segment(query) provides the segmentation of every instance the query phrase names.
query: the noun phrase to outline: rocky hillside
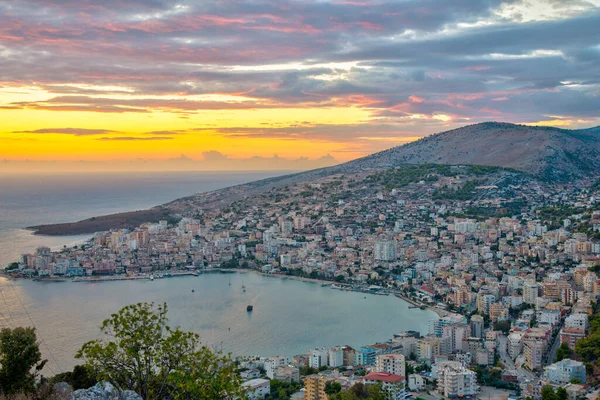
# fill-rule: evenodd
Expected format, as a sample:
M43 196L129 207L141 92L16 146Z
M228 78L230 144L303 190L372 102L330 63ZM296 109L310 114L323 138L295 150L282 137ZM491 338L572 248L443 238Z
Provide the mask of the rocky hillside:
M503 123L489 122L464 127L432 135L411 143L374 154L345 164L351 169L379 168L405 164L417 164L430 163L455 165L459 164L486 165L517 169L547 180L556 181L564 181L600 173L600 127L582 130L570 130L547 127L536 127Z

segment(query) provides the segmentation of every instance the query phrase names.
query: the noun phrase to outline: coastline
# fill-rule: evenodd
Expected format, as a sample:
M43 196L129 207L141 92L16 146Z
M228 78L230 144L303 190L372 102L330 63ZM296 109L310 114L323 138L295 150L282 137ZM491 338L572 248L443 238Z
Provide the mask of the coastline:
M288 279L303 282L330 286L330 288L340 290L379 296L384 295L391 295L410 304L419 308L423 306L428 310L433 312L440 317L444 317L452 313L426 304L419 303L394 291L382 293L372 292L364 290L360 290L350 287L341 289L333 287L337 282L319 279L287 275L265 273L257 270L240 268L215 268L210 270L169 272L163 271L157 271L156 278L154 274L146 275L112 275L91 277L57 278L53 277L35 278L22 278L12 277L8 272L3 274L6 279L30 279L37 282L56 283L66 282L83 283L96 283L135 280L143 280L166 279L180 277L187 277L191 276L198 277L204 274L217 273L229 273L256 274L262 276L286 280ZM166 272L169 276L159 276Z

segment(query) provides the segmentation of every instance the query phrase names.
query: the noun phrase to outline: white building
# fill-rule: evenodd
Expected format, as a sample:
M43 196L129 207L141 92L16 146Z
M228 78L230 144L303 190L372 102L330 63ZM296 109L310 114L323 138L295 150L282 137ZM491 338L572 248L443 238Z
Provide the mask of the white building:
M477 383L476 373L461 366L453 365L446 365L437 369L437 391L446 398L455 398L459 397L463 398L467 397L475 397L477 393Z
M264 364L264 367L266 374L270 379L274 379L275 372L277 367L281 366L285 366L291 363L289 357L283 356L275 356L267 359Z
M587 329L588 327L588 315L586 314L580 313L578 314L573 314L568 316L565 320L565 327L570 328L574 328Z
M328 350L327 360L327 364L328 366L333 368L343 366L343 351L342 347L338 346L334 347L333 347Z
M379 372L386 372L400 376L405 378L405 363L406 363L404 355L400 354L380 354L376 356L376 366L375 370Z
M424 380L422 376L418 374L410 374L408 377L408 389L411 391L417 391L415 392L423 391L425 388L425 384Z
M309 367L313 368L318 369L322 366L327 365L327 350L322 348L315 348L317 349L310 350L308 355L309 357Z
M539 287L537 282L532 280L528 280L523 283L523 301L528 304L532 304L535 305L537 300L538 296Z
M247 391L246 395L249 400L253 400L264 399L270 392L270 381L266 379L253 379L243 383L242 385Z
M393 240L386 240L380 241L375 242L374 251L374 259L378 261L395 261L397 258L397 241Z

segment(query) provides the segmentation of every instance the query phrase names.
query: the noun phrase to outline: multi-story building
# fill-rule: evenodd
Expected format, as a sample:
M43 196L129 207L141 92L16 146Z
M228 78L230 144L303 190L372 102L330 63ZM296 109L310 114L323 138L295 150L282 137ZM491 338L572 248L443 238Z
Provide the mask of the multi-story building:
M404 377L387 372L371 372L364 377L365 384L381 384L382 388L387 394L387 398L391 400L406 400L410 398L410 395L404 390Z
M299 368L289 365L284 366L280 366L276 367L273 375L273 379L286 382L300 382Z
M371 347L362 347L357 351L355 353L355 358L354 365L375 365L376 359L376 355L380 352L379 350Z
M334 368L339 367L343 365L343 357L344 355L343 350L341 346L337 346L329 349L327 355L327 366Z
M528 280L523 283L523 301L528 304L535 304L538 297L539 287L538 283L534 280Z
M328 381L326 377L318 375L312 375L304 378L305 395L304 400L326 400L329 398L325 392L325 388Z
M523 344L523 349L525 364L531 371L535 370L541 367L543 358L546 348L546 344L543 340L539 339L530 338L525 340Z
M400 354L380 354L376 356L376 362L375 371L382 372L386 372L404 377L406 376L405 371L405 363L406 363L404 355Z
M522 350L523 346L523 339L524 333L519 331L514 331L516 332L512 332L508 335L507 346L507 353L511 359L515 360Z
M475 372L455 364L448 364L437 369L437 391L446 398L464 398L468 399L475 398L477 393L477 381Z
M471 324L470 322L471 330L471 337L482 338L483 338L484 324L484 320L483 316L479 315L473 315L471 318Z
M560 361L545 367L544 372L544 379L555 385L565 385L569 383L574 379L578 379L582 383L586 383L586 370L584 364L581 362L568 359L564 359Z
M567 344L571 350L575 350L575 344L581 339L585 338L585 330L581 328L571 327L563 327L560 332L560 343L567 343Z
M256 378L258 379L253 379L243 383L242 385L246 390L246 395L249 400L253 400L264 399L270 392L270 380L265 379Z
M377 261L384 261L389 262L397 260L397 241L393 240L384 240L382 241L376 241L374 247L374 259Z
M290 364L290 359L286 356L275 356L267 359L264 364L265 373L270 379L274 379L275 369L280 366L285 366Z
M587 329L588 327L588 314L579 313L577 314L573 314L568 316L565 320L565 327L570 328Z
M327 350L323 348L316 348L311 350L310 350L308 355L309 357L309 367L313 368L318 369L322 366L327 366Z

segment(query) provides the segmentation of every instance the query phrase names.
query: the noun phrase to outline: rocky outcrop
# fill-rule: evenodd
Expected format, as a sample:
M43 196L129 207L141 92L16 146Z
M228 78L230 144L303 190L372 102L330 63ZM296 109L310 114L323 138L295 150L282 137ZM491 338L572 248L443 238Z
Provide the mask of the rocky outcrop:
M107 382L101 382L88 389L80 389L72 392L69 385L63 382L64 383L57 383L54 387L56 392L62 399L79 400L142 400L141 396L130 390L121 391L111 384Z

